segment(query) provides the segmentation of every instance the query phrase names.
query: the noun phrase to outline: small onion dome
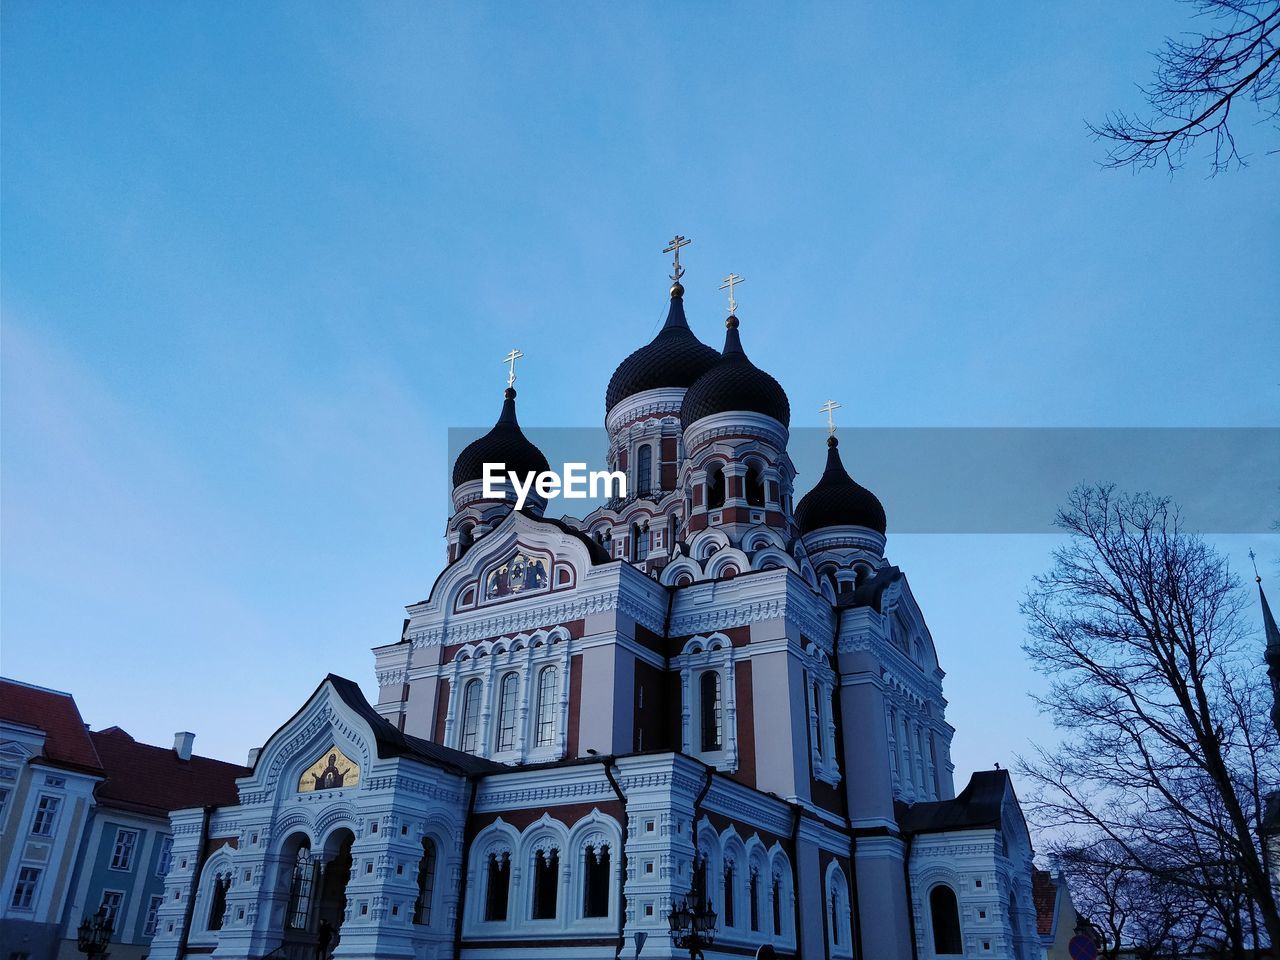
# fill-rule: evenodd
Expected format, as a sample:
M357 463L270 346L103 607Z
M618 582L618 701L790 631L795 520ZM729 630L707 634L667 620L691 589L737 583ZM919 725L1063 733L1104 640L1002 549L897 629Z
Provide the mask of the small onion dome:
M616 369L606 389L606 413L628 397L650 389L665 388L686 388L718 361L719 355L713 348L699 341L688 325L683 308L683 286L677 282L672 286L669 312L664 326L653 340L630 355Z
M452 478L455 489L466 482L484 479L484 463L504 463L506 471L514 471L524 477L530 472L539 473L549 470L549 464L542 452L523 434L517 421L515 409L516 390L508 386L504 395L505 399L499 419L490 431L464 448L454 463Z
M690 387L684 398L681 411L682 425L686 428L704 417L723 412L754 412L772 417L785 427L789 425L789 401L783 389L774 378L751 363L743 350L738 333L739 320L732 315L727 318L725 346L719 361Z
M887 523L884 507L873 493L853 480L844 468L838 450L838 439L832 435L828 440L828 453L826 469L818 482L798 503L794 512L796 522L802 535L823 528L837 526L861 526L885 535Z

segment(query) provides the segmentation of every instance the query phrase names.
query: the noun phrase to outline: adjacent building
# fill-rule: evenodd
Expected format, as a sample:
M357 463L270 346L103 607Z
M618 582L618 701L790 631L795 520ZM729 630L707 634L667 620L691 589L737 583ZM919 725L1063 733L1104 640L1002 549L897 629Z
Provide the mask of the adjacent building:
M0 680L0 861L1 877L0 943L4 960L38 960L80 957L75 937L81 920L102 911L114 925L109 948L113 960L137 960L148 955L162 901L172 842L169 813L176 809L234 802L236 779L248 773L245 767L193 755L193 733L177 733L173 749L139 743L117 726L93 733L87 729L71 695L9 680Z

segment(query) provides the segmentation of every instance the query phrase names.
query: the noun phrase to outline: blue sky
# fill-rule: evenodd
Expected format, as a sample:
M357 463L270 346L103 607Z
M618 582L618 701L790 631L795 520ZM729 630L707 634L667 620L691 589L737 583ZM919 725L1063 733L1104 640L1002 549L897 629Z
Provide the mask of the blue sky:
M176 728L197 731L197 751L235 759L270 735L329 670L372 685L370 647L398 637L403 605L424 596L443 560L448 428L492 422L504 383L500 356L521 346L520 416L527 425L598 426L611 369L658 328L666 307L667 237L688 234L686 304L695 331L718 346L724 309L718 278L737 270L746 349L789 390L797 426L822 424L818 404L836 395L848 426L1277 426L1279 167L1266 128L1239 127L1252 167L1208 180L1199 155L1179 176L1101 172L1083 121L1136 100L1161 38L1192 23L1178 3L722 5L104 4L11 1L3 6L2 340L0 614L4 674L75 692L88 722L164 743ZM1022 658L1016 602L1053 545L1049 536L891 536L889 555L907 570L947 668L958 780L1050 733L1021 692L1037 683ZM1252 546L1276 578L1275 534L1223 539L1237 565Z

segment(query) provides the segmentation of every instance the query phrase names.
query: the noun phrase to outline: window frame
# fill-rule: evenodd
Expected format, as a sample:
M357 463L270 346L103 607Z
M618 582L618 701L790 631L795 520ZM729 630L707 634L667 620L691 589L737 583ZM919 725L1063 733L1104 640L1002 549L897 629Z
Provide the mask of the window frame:
M110 870L121 872L132 873L140 846L141 831L136 828L117 826L111 859L108 866ZM127 836L132 838L122 847L122 843Z
M28 912L34 912L41 880L45 871L40 867L32 865L20 865L15 880L13 891L10 900L10 909ZM25 897L19 902L20 894L25 891Z
M63 798L54 794L39 793L31 821L30 834L34 836L48 838L53 837L61 810ZM52 809L45 808L46 802L51 802Z

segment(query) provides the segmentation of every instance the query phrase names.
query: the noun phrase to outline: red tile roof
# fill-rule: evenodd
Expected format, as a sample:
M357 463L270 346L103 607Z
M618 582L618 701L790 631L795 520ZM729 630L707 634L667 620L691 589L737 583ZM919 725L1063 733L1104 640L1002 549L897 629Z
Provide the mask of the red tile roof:
M53 765L95 773L103 772L100 760L74 699L68 694L0 677L0 719L42 730L46 735L43 754L44 760Z
M1040 936L1052 934L1058 894L1058 888L1049 871L1033 869L1032 886L1033 897L1037 918L1037 929Z
M235 780L250 773L250 769L234 764L194 755L185 762L170 748L142 744L117 726L90 734L108 777L96 790L97 801L102 806L147 814L166 816L171 811L184 808L238 803Z

